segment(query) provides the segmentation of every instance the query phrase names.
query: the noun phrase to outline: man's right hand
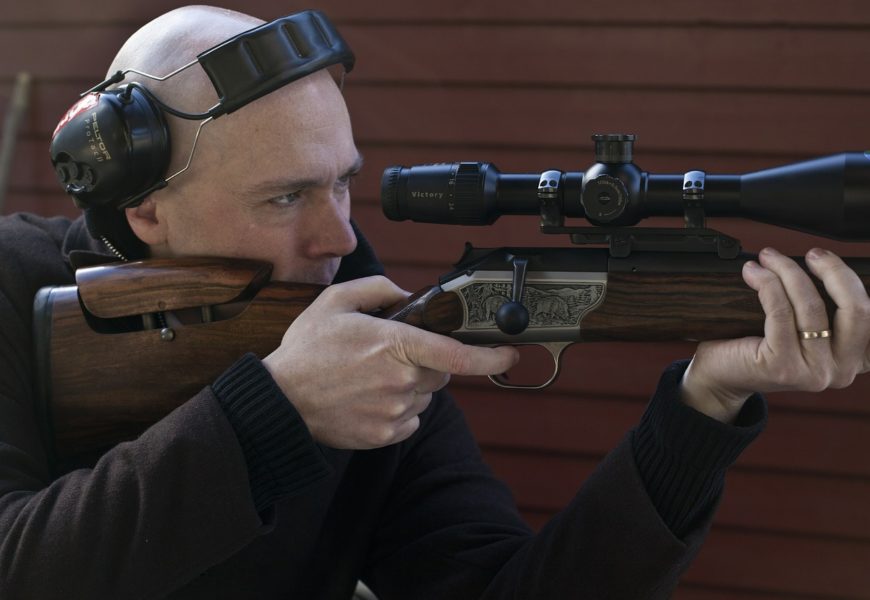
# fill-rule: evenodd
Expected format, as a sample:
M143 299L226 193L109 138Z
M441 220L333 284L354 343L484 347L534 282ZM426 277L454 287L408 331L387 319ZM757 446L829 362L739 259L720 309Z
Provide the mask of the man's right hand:
M511 347L489 348L465 345L453 339L397 322L376 318L364 313L391 306L408 295L385 277L375 276L330 286L291 324L278 348L262 361L282 390L299 412L317 442L334 448L365 449L389 445L407 439L419 426L419 414L427 408L433 393L446 385L451 375L487 375L504 373L518 361L518 352Z

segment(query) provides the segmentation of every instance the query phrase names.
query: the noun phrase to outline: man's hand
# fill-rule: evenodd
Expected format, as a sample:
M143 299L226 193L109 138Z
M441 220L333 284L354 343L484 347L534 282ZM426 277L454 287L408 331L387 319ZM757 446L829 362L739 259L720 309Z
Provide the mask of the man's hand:
M419 414L426 409L434 392L446 385L451 374L484 375L504 373L518 360L517 350L508 347L492 348L469 346L452 339L404 324L373 317L364 313L387 307L405 298L408 294L383 277L370 277L328 287L289 327L278 349L262 361L301 415L316 441L335 448L366 449L397 443L409 437L419 426Z
M743 278L757 292L765 313L764 338L752 337L729 341L701 342L682 382L682 398L685 403L723 422L733 422L746 400L753 392L792 391L821 391L828 388L842 388L851 384L856 375L870 370L868 347L870 340L870 300L858 276L837 256L827 250L813 249L806 255L806 262L811 272L822 281L826 292L838 307L830 324L824 303L810 278L793 260L768 247L759 254L760 265L750 260L743 267Z

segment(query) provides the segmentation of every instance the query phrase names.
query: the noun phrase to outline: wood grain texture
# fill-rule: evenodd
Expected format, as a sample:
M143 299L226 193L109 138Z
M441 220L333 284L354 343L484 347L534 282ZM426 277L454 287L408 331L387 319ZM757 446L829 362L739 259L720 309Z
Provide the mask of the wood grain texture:
M515 87L543 86L560 88L591 87L766 90L771 91L825 91L833 93L870 92L870 81L855 74L870 68L870 49L863 42L869 29L841 29L834 36L829 28L806 29L783 26L770 29L748 28L738 24L716 27L692 26L678 24L628 29L619 24L598 24L518 22L509 26L474 23L409 23L402 26L356 21L341 26L342 33L356 54L358 63L347 83L354 85L432 86ZM132 25L108 26L90 23L64 32L64 42L78 51L58 54L48 63L35 54L19 52L23 46L49 47L57 43L57 30L20 27L8 29L0 39L0 80L12 78L20 69L40 73L42 80L87 82L102 77L114 52L135 29ZM602 47L608 49L607 60L599 59ZM477 51L471 60L467 49L473 45ZM81 61L80 55L93 57L92 61ZM838 60L848 55L849 63Z
M186 257L175 259L156 259L80 269L75 273L81 301L88 312L99 318L107 319L227 303L240 299L248 290L252 294L267 282L271 273L271 264L240 259L223 259Z
M638 135L638 153L641 149L736 154L743 152L777 154L787 150L806 157L864 149L870 134L870 120L866 119L864 105L853 96L818 93L790 94L738 91L657 90L641 89L634 92L598 88L557 90L513 87L496 90L468 87L398 87L368 86L349 82L346 91L356 137L360 143L397 145L411 141L442 145L458 143L482 146L532 144L530 150L540 145L589 152L591 133L619 131ZM21 124L21 135L48 138L60 118L82 90L82 84L56 83L34 80L29 111ZM5 111L12 84L0 85L0 111ZM396 153L396 162L403 162L400 151ZM542 131L545 123L559 123Z
M859 27L870 26L870 10L862 0L837 0L830 2L794 2L787 0L714 0L700 4L691 0L663 0L655 4L632 2L617 4L603 0L579 3L568 0L551 0L542 11L541 5L493 0L469 2L462 0L427 0L411 3L395 0L349 2L345 0L323 0L316 5L337 21L385 21L399 24L411 21L505 23L521 23L534 22L556 24L568 22L593 23L610 22L631 26L657 26L663 23L677 23L713 26L723 23L762 26ZM180 0L158 0L145 4L84 0L75 12L59 0L47 0L42 3L16 3L2 13L1 24L111 24L121 21L139 24L170 9L183 5ZM221 6L254 14L266 19L276 17L308 7L299 3L277 5L269 0L229 0Z
M212 381L248 351L262 358L278 346L288 326L313 300L322 288L314 285L273 283L262 288L237 316L216 322L170 326L174 337L167 341L158 330L135 331L127 333L99 333L91 329L85 320L74 287L57 288L50 318L51 346L50 363L51 383L49 412L57 457L69 458L89 453L135 437ZM101 382L100 394L94 395L94 382Z
M513 448L519 451L601 457L616 444L639 420L645 405L644 399L607 399L544 394L530 395L509 394L481 386L454 386L454 392L462 406L480 444L488 448ZM808 474L827 474L845 477L870 478L870 465L866 459L867 438L870 434L870 419L856 415L816 414L773 408L766 431L741 457L740 464L757 469ZM634 370L627 364L617 375L628 379Z

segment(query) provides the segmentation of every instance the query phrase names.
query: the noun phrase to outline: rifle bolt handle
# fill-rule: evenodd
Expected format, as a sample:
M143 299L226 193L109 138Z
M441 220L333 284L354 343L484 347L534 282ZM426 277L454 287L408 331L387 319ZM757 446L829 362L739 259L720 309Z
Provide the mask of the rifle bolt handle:
M495 318L496 323L500 331L509 335L517 335L525 331L529 324L529 314L527 309L521 303L514 301L504 303L497 311Z

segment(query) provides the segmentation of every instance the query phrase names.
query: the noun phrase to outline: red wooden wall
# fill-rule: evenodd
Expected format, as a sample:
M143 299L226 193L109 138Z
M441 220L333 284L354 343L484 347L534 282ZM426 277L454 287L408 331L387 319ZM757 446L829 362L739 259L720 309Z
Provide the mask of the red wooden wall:
M316 5L333 17L357 54L359 64L347 83L347 95L366 169L355 185L355 216L369 234L395 280L411 290L430 283L458 257L465 239L482 246L563 243L537 234L535 218L505 218L491 228L457 228L386 222L377 203L380 173L388 164L464 160L492 160L504 171L582 170L593 160L588 136L596 132L627 131L639 135L634 161L650 172L680 172L697 167L712 172L744 172L823 154L870 148L870 4L863 0L740 0L629 2L446 0L435 2L325 0ZM709 540L675 596L682 600L805 598L820 599L870 598L870 380L866 376L848 390L816 395L771 395L770 428L730 473L725 498ZM567 501L593 466L636 422L662 368L675 358L692 354L691 344L577 346L567 353L565 373L557 385L542 393L506 393L479 379L456 380L454 388L493 467L510 483L525 514L537 526ZM6 209L73 214L71 204L60 194L47 161L47 138L61 113L80 91L100 80L118 45L138 26L177 3L167 0L143 3L84 0L74 6L56 0L10 3L0 13L0 111L5 112L15 72L27 69L34 77L31 103L18 143ZM770 244L796 255L821 242L814 237L731 219L710 223L740 237L750 251ZM300 8L263 0L225 3L268 19ZM843 254L868 254L870 245L823 242Z

